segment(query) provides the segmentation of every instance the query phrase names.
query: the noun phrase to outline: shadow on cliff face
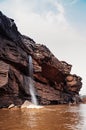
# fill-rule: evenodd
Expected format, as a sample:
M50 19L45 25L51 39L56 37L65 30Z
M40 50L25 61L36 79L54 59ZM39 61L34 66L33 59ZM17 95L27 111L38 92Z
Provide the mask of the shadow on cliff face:
M80 102L79 93L80 90L82 86L81 77L78 76L74 74L75 75L70 74L72 66L64 61L59 61L50 51L46 46L40 44L36 44L33 39L23 35L19 32L13 19L9 18L0 12L0 107L7 107L11 104L14 104L19 106L26 100L32 101L31 100L31 96L29 90L29 82L28 59L28 55L31 55L33 60L33 67L34 71L33 75L34 79L34 84L37 91L36 95L39 101L39 104L43 105L56 104L62 104L72 102L76 102L76 103Z

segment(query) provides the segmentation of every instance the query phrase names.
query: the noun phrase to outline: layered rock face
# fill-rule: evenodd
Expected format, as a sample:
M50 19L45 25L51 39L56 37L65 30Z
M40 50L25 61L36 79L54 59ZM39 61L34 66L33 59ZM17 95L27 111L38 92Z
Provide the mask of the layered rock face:
M32 57L33 61L33 75L34 85L36 89L36 95L39 102L39 104L45 105L52 104L60 104L72 102L79 102L80 100L79 96L79 92L82 86L81 77L78 76L74 74L75 75L70 74L72 66L69 64L63 61L59 61L50 51L46 46L40 44L36 44L32 39L19 33L19 32L13 20L7 17L0 12L0 107L7 107L11 104L20 105L26 100L27 100L31 101L31 97L29 89L29 76L30 78L29 71L29 65L28 58L29 54Z

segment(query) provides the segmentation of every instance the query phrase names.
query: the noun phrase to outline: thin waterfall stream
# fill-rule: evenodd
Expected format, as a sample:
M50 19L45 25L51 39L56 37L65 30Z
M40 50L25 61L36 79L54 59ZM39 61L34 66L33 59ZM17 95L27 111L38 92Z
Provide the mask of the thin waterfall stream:
M28 61L29 59L29 78L30 76L29 81L29 88L31 96L31 100L34 105L38 105L38 102L36 96L36 91L34 86L33 77L33 66L32 57L30 55Z

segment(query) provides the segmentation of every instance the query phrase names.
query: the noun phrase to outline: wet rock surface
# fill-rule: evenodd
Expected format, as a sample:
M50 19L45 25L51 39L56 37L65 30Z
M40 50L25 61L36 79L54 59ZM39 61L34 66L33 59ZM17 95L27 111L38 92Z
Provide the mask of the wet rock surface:
M31 55L33 60L33 75L34 85L36 89L36 95L40 104L42 105L55 104L62 104L72 102L80 102L79 93L80 90L82 86L81 77L76 75L71 74L71 70L72 66L64 61L59 61L51 52L47 47L41 44L36 44L33 39L30 38L26 36L20 34L13 20L4 15L0 11L0 108L4 107L8 107L11 104L18 105L18 106L22 105L25 100L27 100L31 101L31 96L29 90L29 77L28 56Z

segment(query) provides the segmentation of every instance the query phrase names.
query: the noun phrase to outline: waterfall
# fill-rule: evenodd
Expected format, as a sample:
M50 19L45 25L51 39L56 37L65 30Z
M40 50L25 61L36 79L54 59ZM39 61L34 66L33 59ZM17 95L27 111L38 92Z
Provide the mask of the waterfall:
M29 82L29 88L31 96L32 103L36 105L38 105L38 102L36 96L36 91L34 86L33 77L33 68L32 57L30 55L28 61L29 59L29 77L30 75Z

